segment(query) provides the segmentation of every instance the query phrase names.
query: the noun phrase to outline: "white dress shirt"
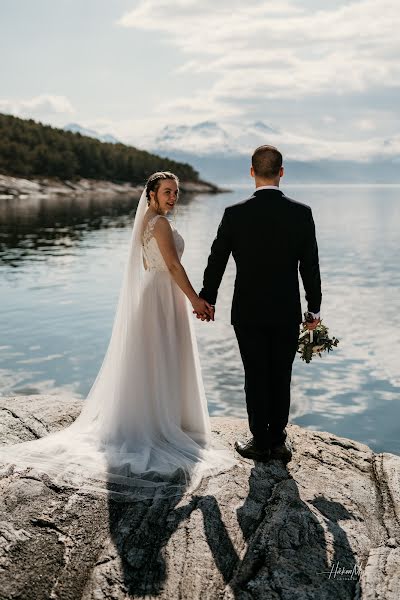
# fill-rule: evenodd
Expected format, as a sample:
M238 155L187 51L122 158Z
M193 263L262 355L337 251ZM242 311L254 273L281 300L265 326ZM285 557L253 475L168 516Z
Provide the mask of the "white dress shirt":
M256 188L255 192L256 191L263 189L271 189L280 190L279 186L271 185L266 185L257 187ZM314 319L320 319L320 312L316 313L309 311L311 315L312 315Z
M266 186L262 186L256 187L256 191L263 189L273 189L280 190L279 186L271 185L264 185Z

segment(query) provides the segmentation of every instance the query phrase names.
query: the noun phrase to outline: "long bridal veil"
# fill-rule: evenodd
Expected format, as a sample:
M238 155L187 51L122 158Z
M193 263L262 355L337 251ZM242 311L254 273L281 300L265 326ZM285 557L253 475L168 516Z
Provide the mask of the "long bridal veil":
M110 341L98 374L84 402L80 415L70 426L41 438L0 448L0 472L2 476L28 469L39 477L45 475L58 485L96 492L105 492L117 500L125 501L175 495L196 489L204 476L213 475L227 470L237 463L228 449L212 438L209 417L203 389L192 320L188 318L189 342L185 348L185 354L192 353L194 360L194 375L188 383L181 371L165 373L161 368L166 357L157 339L147 339L155 333L151 323L158 317L148 305L148 274L144 269L142 251L142 227L147 205L146 187L141 196L134 221ZM168 394L182 393L183 388L196 397L189 398L192 424L188 431L181 426L179 414L168 409ZM149 395L155 391L162 398L160 406L149 406ZM160 323L158 331L167 326Z

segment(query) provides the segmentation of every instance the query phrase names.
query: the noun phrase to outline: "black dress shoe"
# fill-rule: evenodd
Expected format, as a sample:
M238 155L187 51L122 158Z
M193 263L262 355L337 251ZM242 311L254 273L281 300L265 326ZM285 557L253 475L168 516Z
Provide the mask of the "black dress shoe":
M293 451L292 445L288 439L287 439L282 443L271 447L271 451L270 458L273 459L279 459L288 462L291 460Z
M236 450L242 457L251 459L259 461L267 461L270 456L270 448L259 448L255 445L254 438L252 438L246 442L235 442L234 446Z

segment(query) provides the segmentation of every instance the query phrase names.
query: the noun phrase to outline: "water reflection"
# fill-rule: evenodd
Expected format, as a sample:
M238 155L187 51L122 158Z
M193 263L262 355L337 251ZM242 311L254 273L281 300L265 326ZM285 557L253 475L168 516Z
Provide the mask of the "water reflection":
M109 340L137 200L125 198L94 200L60 198L36 201L1 201L0 206L0 391L3 395L29 393L67 393L85 398L98 371ZM312 206L317 229L323 287L322 315L330 329L342 342L335 352L308 365L296 358L293 371L291 420L301 425L353 438L366 443L376 450L399 453L400 330L396 325L400 308L400 270L398 266L400 216L399 187L317 186L284 188L287 194ZM230 260L219 294L215 324L195 322L207 396L212 414L245 416L242 367L233 330L230 325L230 310L235 270ZM184 264L196 289L200 288L209 250L225 206L245 198L251 191L250 187L230 194L181 197L174 222L186 241Z
M89 231L97 231L109 228L125 228L130 226L139 200L134 196L124 196L120 196L100 199L83 197L75 198L16 199L0 200L0 264L5 264L16 268L20 267L24 260L44 260L47 255L62 254L64 249L68 250L79 245ZM190 202L191 195L183 193L180 197L180 205L184 206Z
M2 263L16 268L21 266L23 260L42 260L49 254L62 254L63 249L69 249L79 244L87 231L98 230L110 227L125 227L127 223L127 216L137 207L137 201L133 198L121 198L108 200L54 198L50 199L36 199L9 200L0 202L0 257Z

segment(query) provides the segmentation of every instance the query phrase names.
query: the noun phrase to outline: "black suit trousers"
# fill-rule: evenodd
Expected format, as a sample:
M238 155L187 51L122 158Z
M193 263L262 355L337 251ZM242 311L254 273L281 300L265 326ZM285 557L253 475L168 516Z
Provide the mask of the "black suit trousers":
M286 437L284 429L288 422L290 406L290 394L292 367L298 345L299 329L299 322L293 321L276 324L244 323L233 323L245 372L245 387L246 403L250 430L258 447L265 448L284 441Z

